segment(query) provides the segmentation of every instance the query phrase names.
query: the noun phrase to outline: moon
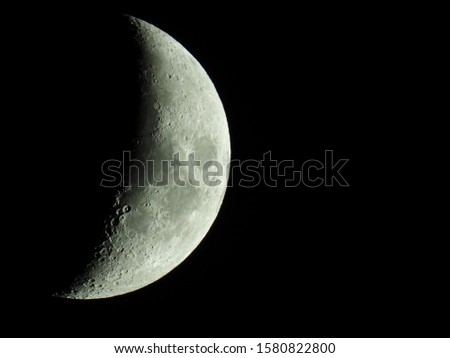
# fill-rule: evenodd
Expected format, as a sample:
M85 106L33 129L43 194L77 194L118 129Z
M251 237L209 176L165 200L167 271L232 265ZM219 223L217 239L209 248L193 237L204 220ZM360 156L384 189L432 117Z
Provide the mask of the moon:
M90 259L67 288L56 293L55 296L73 299L100 299L124 294L137 290L154 282L170 272L189 256L206 235L218 214L226 190L230 157L230 138L225 111L214 85L198 61L179 43L160 29L137 18L124 15L130 43L137 51L135 62L138 68L137 97L136 115L122 120L133 121L134 133L123 147L122 158L153 164L151 169L145 168L152 178L142 181L141 173L129 163L121 167L129 177L123 178L120 184L108 191L113 192L113 201L107 214L98 213L103 225L99 243L90 255ZM195 181L191 182L187 166L179 166L179 173L171 165L167 171L163 163L175 159L183 163L194 160L202 164L194 167ZM217 175L212 184L203 180L207 171ZM180 177L184 185L174 182L175 174ZM205 163L220 163L212 167L205 166ZM162 183L165 174L168 174L168 183ZM220 164L223 170L218 172ZM192 152L195 157L190 158Z

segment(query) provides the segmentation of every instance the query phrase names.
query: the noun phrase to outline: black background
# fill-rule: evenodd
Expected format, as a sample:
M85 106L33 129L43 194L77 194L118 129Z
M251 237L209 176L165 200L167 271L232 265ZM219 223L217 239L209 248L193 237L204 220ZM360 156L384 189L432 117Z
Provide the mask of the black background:
M39 199L27 204L30 212L21 214L21 224L12 254L3 253L8 268L3 294L2 336L47 337L360 337L444 336L449 333L440 325L448 319L444 291L444 250L432 224L425 215L427 208L404 173L413 170L404 163L408 155L411 125L405 123L398 105L403 102L402 51L407 33L388 13L366 9L321 7L313 9L261 5L246 10L228 5L161 9L148 5L109 9L99 12L92 10L55 9L33 16L32 26L26 27L31 39L25 49L26 72L37 76L30 89L39 88L42 94L29 105L35 108L34 117L25 120L40 139L35 147L22 150L38 159L39 181L27 185L33 187ZM76 167L76 149L68 155L54 146L65 141L58 133L71 132L84 133L64 118L97 104L66 100L64 84L79 59L60 55L72 51L67 42L86 35L82 26L96 18L122 12L136 16L159 27L183 44L203 66L216 86L228 116L233 159L262 159L262 154L270 150L274 159L292 159L299 164L308 159L324 160L324 150L333 150L335 157L350 159L343 173L351 187L290 188L259 186L253 189L234 187L228 189L219 216L201 244L183 263L162 279L136 292L106 300L74 301L48 297L45 289L49 271L57 273L59 267L47 257L57 255L60 261L73 256L69 249L59 250L55 243L71 231L84 232L83 213L76 217L76 226L69 226L62 218L74 195L69 186L56 193L63 186L51 168L54 163L67 163L68 170ZM90 129L96 134L104 127L92 123ZM47 249L46 262L40 261L42 247ZM73 46L82 53L84 45L81 41ZM61 41L48 41L50 34Z

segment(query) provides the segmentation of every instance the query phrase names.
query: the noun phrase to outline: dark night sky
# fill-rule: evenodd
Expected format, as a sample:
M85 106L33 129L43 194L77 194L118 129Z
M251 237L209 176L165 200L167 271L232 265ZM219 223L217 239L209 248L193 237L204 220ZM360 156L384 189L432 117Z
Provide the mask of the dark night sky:
M57 224L53 231L52 210L64 212L64 194L70 195L70 187L56 194L52 186L40 181L39 202L46 203L28 227L34 234L13 244L14 249L32 240L31 249L20 259L13 255L3 258L10 268L7 280L13 288L3 295L5 311L14 312L7 318L2 317L2 336L49 337L265 337L367 337L446 336L437 323L449 314L444 305L442 280L444 265L442 250L434 232L415 208L419 194L411 195L411 184L401 180L404 129L394 105L399 100L397 71L399 46L398 37L388 27L391 19L366 10L338 8L303 9L269 6L260 6L245 10L228 5L180 9L160 9L145 5L116 10L136 16L157 26L175 38L193 54L209 74L221 97L228 117L233 159L260 159L269 150L275 160L290 159L301 165L307 159L323 159L325 150L333 150L336 158L349 158L349 164L342 170L351 187L287 188L281 187L229 188L218 217L200 246L176 269L155 283L136 292L106 300L88 301L70 301L46 297L40 283L50 280L39 270L40 260L34 256L41 240L50 240L53 254L63 259L70 251L59 252L57 243L73 228ZM60 86L45 91L59 100L38 99L36 117L47 118L46 125L35 129L47 140L36 152L41 180L49 180L46 162L61 163L67 160L63 151L51 147L62 140L53 137L53 131L70 132L74 128L64 117L78 105L61 110L65 91L60 79L75 63L60 63L57 55L67 51L67 45L47 41L36 35L31 38L29 56L35 56L40 80L57 78ZM68 10L54 10L59 19L47 13L34 19L37 33L69 32L68 38L77 39L77 31L62 27L64 17L83 27L83 15ZM83 217L81 213L74 230L83 230ZM47 261L45 270L59 270Z

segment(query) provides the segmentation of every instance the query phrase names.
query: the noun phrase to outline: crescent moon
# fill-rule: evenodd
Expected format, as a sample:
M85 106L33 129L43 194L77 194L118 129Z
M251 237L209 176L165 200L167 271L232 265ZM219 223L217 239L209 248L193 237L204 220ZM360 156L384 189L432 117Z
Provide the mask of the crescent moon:
M180 177L185 179L185 187L171 181L166 185L158 185L156 181L146 181L142 186L137 175L130 177L130 185L115 189L115 202L105 219L102 241L93 254L92 259L79 274L67 290L54 295L74 299L94 299L111 297L131 292L148 285L166 275L188 257L206 235L218 213L226 190L230 157L230 140L228 126L224 109L214 85L198 61L179 43L160 29L137 18L125 16L133 35L131 40L141 53L136 60L140 69L139 108L136 126L136 134L130 144L130 152L134 159L154 163L151 177L160 178L164 175L162 161L171 161L177 152L180 160L187 160L190 153L195 153L195 159L203 163L214 161L223 164L223 177L219 184L211 185L199 179L199 183L190 183L185 167L180 167ZM196 178L202 178L206 167L198 166L195 170ZM169 174L174 176L174 170L171 166Z

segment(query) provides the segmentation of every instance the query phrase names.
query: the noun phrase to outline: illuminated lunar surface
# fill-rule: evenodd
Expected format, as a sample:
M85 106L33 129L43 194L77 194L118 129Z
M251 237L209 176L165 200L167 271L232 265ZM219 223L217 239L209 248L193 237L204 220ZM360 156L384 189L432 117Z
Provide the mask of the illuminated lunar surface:
M168 273L188 257L206 235L218 213L226 190L227 168L230 158L230 141L225 113L217 92L205 71L193 56L180 44L160 29L141 20L127 16L127 25L131 30L130 40L140 51L140 56L136 60L139 67L139 108L136 126L136 134L130 144L132 157L142 161L151 160L155 162L154 179L162 178L163 165L157 165L163 160L172 160L174 153L180 153L180 160L186 160L189 153L195 153L195 159L203 163L210 160L215 160L223 164L224 172L220 185L213 186L205 184L202 179L203 167L195 167L195 178L200 181L200 185L193 185L188 180L186 168L180 168L180 177L187 181L186 186L177 186L172 179L174 169L170 166L169 185L158 185L146 182L140 187L137 176L131 177L130 186L116 188L115 203L104 221L104 230L101 244L97 246L91 261L66 291L58 292L57 296L75 299L93 299L110 297L134 291L152 283Z

